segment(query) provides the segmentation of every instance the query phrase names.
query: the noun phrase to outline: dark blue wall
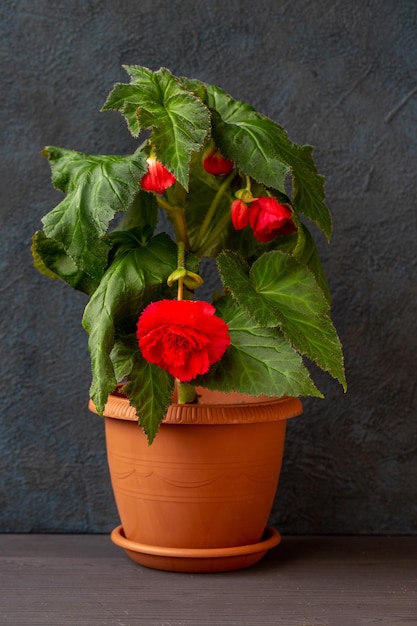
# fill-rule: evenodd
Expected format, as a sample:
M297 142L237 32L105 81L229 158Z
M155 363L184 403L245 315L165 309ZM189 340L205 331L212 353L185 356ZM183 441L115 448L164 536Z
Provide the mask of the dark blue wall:
M39 152L46 143L88 152L127 152L135 145L119 113L98 111L115 82L127 80L121 64L141 64L157 70L162 64L176 73L216 83L284 125L295 142L313 144L319 169L326 175L328 201L335 217L332 247L320 240L320 247L334 296L335 322L345 346L349 391L345 397L335 382L323 377L326 400L305 400L305 415L289 422L285 464L272 520L284 533L417 533L417 360L416 303L417 3L413 0L257 0L214 0L201 3L189 0L1 0L0 39L2 76L1 107L1 330L0 531L108 532L117 522L106 466L102 421L87 410L90 369L85 334L80 325L84 296L40 276L31 266L30 237L40 225L40 218L61 199L50 183L49 166Z

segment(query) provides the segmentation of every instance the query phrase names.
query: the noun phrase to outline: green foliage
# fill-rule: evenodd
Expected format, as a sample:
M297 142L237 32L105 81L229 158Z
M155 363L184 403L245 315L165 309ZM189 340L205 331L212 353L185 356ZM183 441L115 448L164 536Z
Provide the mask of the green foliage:
M77 267L87 273L91 278L100 280L107 259L109 244L103 237L116 212L128 209L138 189L138 180L146 171L145 156L140 150L129 156L92 156L70 150L48 147L43 151L50 163L52 171L52 181L55 187L66 193L65 199L42 219L45 235L61 244L66 253L74 262Z
M150 194L141 190L138 190L130 206L119 223L114 229L114 231L125 231L136 228L139 228L144 235L152 235L154 232L157 225L158 213L158 207L157 202L153 194Z
M212 137L224 156L234 161L241 170L258 182L286 194L286 181L289 174L292 178L293 194L292 203L297 210L316 223L330 240L332 225L330 212L325 204L324 179L316 170L311 146L300 146L290 141L285 130L273 121L258 112L249 105L233 99L230 95L216 86L183 79L190 89L201 95L210 109L212 118Z
M324 179L316 170L311 147L294 144L283 128L248 105L236 100L217 86L173 75L164 67L155 72L140 66L125 66L131 83L115 85L102 108L118 110L124 117L134 138L145 128L151 136L130 155L90 155L62 148L48 147L43 151L51 166L53 185L65 194L65 198L42 219L43 230L34 234L32 248L35 267L48 278L60 279L90 296L82 321L88 335L92 366L91 396L100 414L118 382L126 383L124 388L151 443L173 395L174 381L169 373L144 360L135 337L137 319L149 302L180 297L198 299L199 265L203 256L216 258L224 291L215 303L217 314L228 324L231 344L223 357L193 383L227 392L234 390L248 394L321 396L302 360L307 357L346 386L341 345L330 316L330 293L313 237L303 219L313 221L329 240L332 226L330 213L324 201ZM296 231L288 235L279 234L267 244L257 240L249 225L236 232L230 219L230 205L242 189L251 197L270 196L290 207ZM161 194L141 190L140 182L147 169L147 158L152 154L174 174L177 182ZM223 177L207 173L203 166L203 153L215 145L236 167ZM173 236L159 232L161 211L171 223Z
M149 444L151 444L158 431L161 422L171 401L174 388L174 379L165 371L153 364L147 362L139 355L136 347L135 366L129 377L129 382L124 389L130 400L132 405L136 407L140 425L144 431L148 439Z
M143 359L139 350L135 334L121 337L115 342L111 355L111 360L120 380L125 379L129 381L124 387L124 391L128 396L132 405L136 408L138 419L142 428L147 436L149 443L152 443L171 400L174 388L174 380L167 372Z
M249 269L235 253L224 252L217 258L223 282L229 289L240 305L264 328L279 328L283 333L290 344L299 352L317 363L322 369L326 370L346 386L340 342L329 315L330 309L328 302L318 285L313 275L306 266L299 264L295 258L280 251L272 251L262 255Z
M235 161L242 170L260 183L286 193L286 179L288 174L292 173L293 197L292 202L298 211L318 224L329 240L331 235L331 219L330 214L324 202L324 178L317 173L312 156L312 148L308 146L299 146L289 140L286 132L276 123L255 111L251 106L233 99L226 93L213 85L207 85L208 104L213 111L212 122L212 132L215 142L226 157Z
M163 68L156 72L137 66L124 66L131 78L131 84L116 84L102 109L118 109L124 116L133 135L137 136L142 128L152 129L151 140L158 158L176 177L187 190L189 165L191 154L201 148L210 130L210 120L209 113L200 100L182 87L178 80L167 69Z
M257 396L262 395L272 396L291 395L295 396L304 395L323 397L311 380L301 358L293 348L279 329L265 327L257 323L238 303L229 296L216 302L217 312L229 326L231 346L219 363L213 365L208 374L198 378L197 383L205 387L226 392L235 391Z
M47 277L54 279L60 279L66 282L73 288L84 292L88 294L92 294L99 283L91 278L88 273L78 268L70 257L66 253L62 244L52 239L47 238L42 231L37 231L32 238L32 251L35 268Z
M114 389L118 381L113 366L111 355L118 333L122 335L134 332L139 313L154 299L161 299L165 294L167 278L176 266L176 245L166 234L160 234L150 240L147 245L134 247L134 241L128 232L124 235L125 241L124 246L120 241L122 234L118 233L118 243L122 251L116 255L86 307L82 324L89 334L89 349L91 357L93 378L90 393L99 413L102 413L108 396Z

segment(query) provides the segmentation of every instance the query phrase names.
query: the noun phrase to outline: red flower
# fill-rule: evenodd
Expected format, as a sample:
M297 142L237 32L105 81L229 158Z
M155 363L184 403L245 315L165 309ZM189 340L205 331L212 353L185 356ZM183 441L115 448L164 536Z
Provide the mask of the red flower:
M281 204L273 197L259 197L252 202L249 207L249 224L257 240L264 243L272 241L276 237L280 235L288 235L295 231L296 227L292 219L292 214L289 206Z
M203 165L205 170L209 173L215 175L221 175L229 173L234 167L234 162L223 157L217 148L213 148L204 155L203 160Z
M247 204L239 199L237 199L232 202L231 207L231 218L233 226L236 230L240 230L246 227L249 223L249 209Z
M155 157L150 157L147 159L148 171L142 178L140 184L143 189L161 194L162 193L176 182L176 178L161 162L157 161Z
M138 321L137 334L140 349L144 358L148 361L157 365L182 382L187 382L199 375L207 372L212 364L220 360L230 344L229 327L221 318L214 315L216 311L212 305L203 301L171 300L162 300L149 304L142 313Z

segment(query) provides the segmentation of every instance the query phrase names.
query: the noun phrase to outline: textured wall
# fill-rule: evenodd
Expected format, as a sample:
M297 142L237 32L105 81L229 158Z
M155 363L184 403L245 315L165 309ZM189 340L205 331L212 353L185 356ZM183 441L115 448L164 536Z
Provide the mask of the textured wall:
M417 533L416 309L416 203L415 170L417 146L417 3L413 0L291 0L214 0L201 3L190 0L1 0L0 45L2 58L1 193L1 326L0 531L107 532L117 521L107 473L101 420L86 410L90 379L86 337L80 323L85 297L41 276L32 268L29 250L31 233L40 226L40 218L61 199L51 185L48 163L38 153L47 143L88 152L127 152L135 145L119 113L98 111L115 82L127 80L121 64L140 64L156 69L164 64L174 72L216 83L284 125L295 142L313 144L319 169L326 175L328 201L334 215L334 235L331 248L320 239L320 247L333 292L335 322L345 346L349 391L345 396L333 381L319 376L327 400L305 400L305 415L289 422L285 464L272 520L284 533Z

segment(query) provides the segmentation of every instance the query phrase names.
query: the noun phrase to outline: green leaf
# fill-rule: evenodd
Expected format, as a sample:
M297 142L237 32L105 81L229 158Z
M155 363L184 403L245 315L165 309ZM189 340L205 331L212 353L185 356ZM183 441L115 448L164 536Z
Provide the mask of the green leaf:
M323 396L311 380L301 358L278 329L262 328L230 297L225 297L216 302L217 314L228 324L231 338L231 345L218 363L212 366L207 375L198 377L197 382L201 386L226 392L235 391L257 396L263 394L269 396Z
M91 278L86 272L79 270L70 257L65 252L63 245L52 239L47 238L43 232L39 231L34 234L32 241L32 252L35 268L47 277L54 279L60 279L66 282L72 287L87 294L92 294L98 285L98 282Z
M44 152L50 162L53 182L56 187L67 194L64 200L43 218L44 231L47 237L61 243L68 257L72 259L77 267L90 275L93 279L100 280L106 264L110 244L102 238L117 211L127 211L137 191L139 180L146 171L146 156L139 151L129 156L92 156L66 149L47 147Z
M330 308L327 300L309 269L303 265L299 264L295 258L279 251L271 251L261 256L249 269L235 253L223 253L217 258L223 281L240 304L262 327L279 327L296 350L314 361L323 369L339 380L343 387L346 388L342 351L339 339L330 318Z
M93 378L90 393L99 413L102 413L108 394L114 390L117 381L112 361L111 354L118 332L123 335L135 332L135 325L141 311L152 299L159 299L167 292L166 280L176 266L177 258L177 247L167 234L162 233L151 239L146 247L134 247L117 256L105 273L98 287L92 296L84 312L83 325L89 334L89 349L91 357ZM131 246L134 240L130 239Z
M139 354L140 357L140 352L138 349L138 342L135 332L127 335L121 334L115 339L113 347L111 351L110 356L113 366L116 378L118 382L127 381L134 369Z
M316 223L330 240L332 226L330 212L325 204L324 179L317 171L310 146L300 146L290 141L285 130L270 119L260 114L249 105L235 100L224 91L215 86L206 84L208 105L212 110L212 134L215 142L225 157L234 160L244 173L249 175L260 183L286 193L286 177L291 171L293 190L292 203L297 210Z
M115 343L111 356L115 370L118 374L119 379L124 378L129 381L123 388L124 393L128 396L131 405L135 407L140 425L147 436L150 445L156 434L170 404L174 388L174 380L172 376L160 368L148 362L141 356L135 335L120 337Z
M311 271L329 303L331 300L331 296L326 277L325 277L315 242L307 227L303 224L294 216L298 230L290 235L279 237L265 247L264 251L279 250L287 254L292 254L300 264L307 266Z
M136 408L140 425L147 436L149 444L151 444L166 413L167 409L171 402L174 386L174 378L167 372L141 358L136 360L136 364L125 390L129 398L131 403Z
M71 275L77 268L65 253L62 246L53 240L48 239L42 231L36 231L32 237L32 243L31 250L34 267L42 274L52 279L58 279L61 277L59 271L52 269L52 265L55 261L56 258L64 257L64 267L69 264L69 268L63 272ZM48 257L52 257L52 261L48 261ZM50 254L50 250L52 247L52 254Z
M147 232L149 236L153 235L155 229L157 225L158 211L158 205L154 194L141 190L135 195L135 196L131 205L114 231L127 230L135 228L139 228L143 232Z
M131 84L116 84L101 110L114 109L119 110L124 116L132 135L137 136L142 128L151 129L151 141L158 159L173 173L184 188L188 190L188 176L191 153L200 150L210 130L210 116L207 107L194 95L184 88L180 81L164 67L155 72L140 66L124 66L131 78Z
M327 280L324 273L315 242L311 234L305 225L301 224L300 232L302 228L303 237L298 239L297 245L293 253L298 262L308 267L313 274L319 286L329 303L331 300L331 295Z

